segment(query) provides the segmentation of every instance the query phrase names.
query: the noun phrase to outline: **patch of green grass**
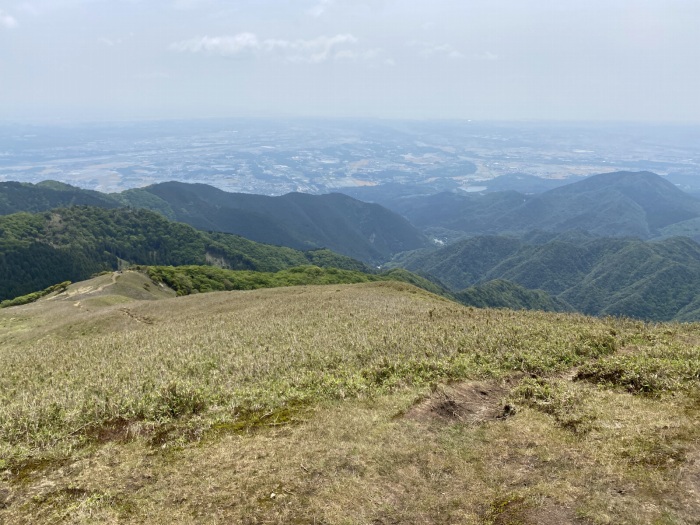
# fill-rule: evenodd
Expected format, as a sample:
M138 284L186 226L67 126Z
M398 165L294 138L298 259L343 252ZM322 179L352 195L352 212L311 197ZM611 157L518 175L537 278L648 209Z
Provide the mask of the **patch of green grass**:
M596 414L591 402L589 392L567 381L552 379L528 379L521 381L511 394L511 402L516 405L524 405L549 415L553 416L558 425L577 434L584 434L594 429L596 424Z
M528 521L524 514L525 511L532 506L520 495L509 495L511 496L501 497L491 502L487 510L483 519L483 525L527 525Z
M654 339L652 345L640 348L634 352L606 357L602 359L588 363L581 367L577 374L576 378L594 383L614 387L620 387L634 393L650 395L659 395L697 385L700 380L700 348L676 343L657 343Z
M434 293L448 295L445 290L424 278L402 269L396 269L378 274L355 270L332 268L323 268L311 265L300 266L273 272L234 270L209 266L188 265L175 267L171 266L157 266L143 267L142 270L155 282L164 284L176 291L178 296L217 291L246 290L292 286L309 285L349 284L389 281L406 282Z
M635 333L638 323L617 319L599 320L573 315L469 309L401 283L377 283L368 285L315 288L293 288L186 297L174 300L134 303L127 316L116 306L93 314L95 330L68 340L59 334L45 333L41 343L22 342L2 348L3 368L0 373L0 431L3 453L12 457L70 447L81 440L79 429L121 419L169 426L195 415L204 421L236 421L236 414L247 411L277 411L290 400L312 401L372 397L403 388L423 387L440 381L503 376L518 371L543 375L582 366L581 377L594 377L587 371L632 357L610 355ZM667 380L692 379L692 362L698 363L697 351L680 346ZM78 323L82 312L56 304ZM614 377L615 384L628 385L627 376ZM112 319L119 319L110 333Z

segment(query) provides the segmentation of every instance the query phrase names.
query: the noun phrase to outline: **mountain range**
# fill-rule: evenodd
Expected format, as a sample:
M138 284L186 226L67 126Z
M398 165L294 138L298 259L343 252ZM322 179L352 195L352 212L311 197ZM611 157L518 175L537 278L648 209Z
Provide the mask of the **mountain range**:
M50 181L37 184L0 183L0 214L24 211L0 218L0 300L40 290L63 280L79 280L99 271L116 268L122 263L162 265L206 264L237 269L272 271L307 264L363 271L380 264L405 268L448 288L456 299L468 305L565 311L574 310L593 315L623 315L652 320L700 320L700 246L691 239L700 239L700 200L686 194L660 176L646 172L619 172L593 176L531 196L512 191L477 194L444 193L416 196L414 187L387 202L395 211L340 194L310 195L294 193L278 197L230 193L202 184L165 183L115 194L104 194ZM442 247L428 241L428 235L452 243Z
M417 227L435 232L443 230L469 235L506 233L520 235L536 230L559 232L582 230L596 235L618 237L631 236L647 239L682 234L700 239L700 200L682 191L661 176L648 172L616 172L596 175L534 195L528 195L513 191L478 194L447 192L431 195L405 196L382 203L406 217Z
M293 193L277 197L225 192L209 185L171 182L126 191L119 194L102 194L51 181L34 185L14 182L0 183L0 215L21 211L36 212L73 205L87 205L110 209L121 206L150 209L170 219L189 224L201 230L236 234L254 241L302 250L326 248L373 265L381 264L397 253L428 246L428 239L404 218L380 205L362 202L342 194L313 195Z
M454 291L461 300L474 305L527 307L528 301L535 301L540 310L574 310L591 315L621 315L645 319L691 321L700 319L700 244L688 238L678 237L655 241L644 241L632 238L602 238L582 233L567 234L533 236L532 240L500 236L478 236L458 242L435 251L408 254L396 264L419 274L432 276ZM529 297L526 301L506 300L494 292L501 288L507 296L513 292L491 284L494 280L507 281L529 290L540 290L549 295L549 301L544 297Z

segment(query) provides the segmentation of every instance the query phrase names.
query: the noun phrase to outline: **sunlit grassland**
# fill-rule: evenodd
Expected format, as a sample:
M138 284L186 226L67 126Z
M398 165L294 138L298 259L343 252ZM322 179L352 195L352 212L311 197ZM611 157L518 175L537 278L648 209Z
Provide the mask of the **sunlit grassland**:
M699 325L649 324L631 320L468 308L402 283L374 283L214 293L160 300L75 305L74 300L46 301L0 311L0 499L0 514L13 522L36 522L287 523L697 523L699 500L700 329ZM439 422L402 417L413 405L448 383L476 380L498 382L509 378L517 383L503 399L504 418L473 424Z

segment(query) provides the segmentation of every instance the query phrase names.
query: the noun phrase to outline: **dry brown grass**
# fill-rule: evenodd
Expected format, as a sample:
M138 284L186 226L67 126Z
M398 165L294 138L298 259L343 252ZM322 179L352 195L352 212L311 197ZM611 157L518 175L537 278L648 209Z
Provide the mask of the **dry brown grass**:
M465 308L403 284L381 284L295 288L211 294L159 301L100 302L84 310L59 299L0 311L0 522L12 523L473 523L478 524L597 523L698 524L700 408L694 380L700 349L687 343L699 333L697 325L648 325L634 321ZM634 380L647 385L653 372L658 390L643 391L610 381L621 360L635 371ZM457 417L413 417L414 412L441 399L463 406ZM575 367L583 367L589 375L576 381ZM482 391L487 391L485 406L477 403Z

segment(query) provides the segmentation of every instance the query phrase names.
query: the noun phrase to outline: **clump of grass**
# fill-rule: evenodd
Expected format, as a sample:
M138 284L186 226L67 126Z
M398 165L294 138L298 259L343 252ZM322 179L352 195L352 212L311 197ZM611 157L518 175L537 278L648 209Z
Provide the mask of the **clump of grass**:
M584 434L594 429L596 421L596 414L590 402L590 395L583 389L566 381L556 379L528 378L521 381L517 387L511 392L511 402L516 405L524 405L549 415L553 416L558 425L577 434Z
M191 384L185 384L176 382L172 382L163 387L155 394L154 399L150 401L154 409L151 415L157 419L173 419L189 415L194 415L200 413L206 409L208 402L206 393L201 389Z
M574 346L574 352L579 356L596 358L613 354L619 350L619 343L615 336L615 330L601 331L584 334L580 334L578 342Z
M649 395L659 395L681 389L686 389L700 382L700 348L673 343L672 344L656 344L646 347L640 347L637 352L611 356L592 362L587 363L578 370L576 378L603 385L623 388L633 393Z
M500 497L491 502L483 518L483 525L523 525L528 522L525 513L531 506L522 495L508 495L510 496Z

